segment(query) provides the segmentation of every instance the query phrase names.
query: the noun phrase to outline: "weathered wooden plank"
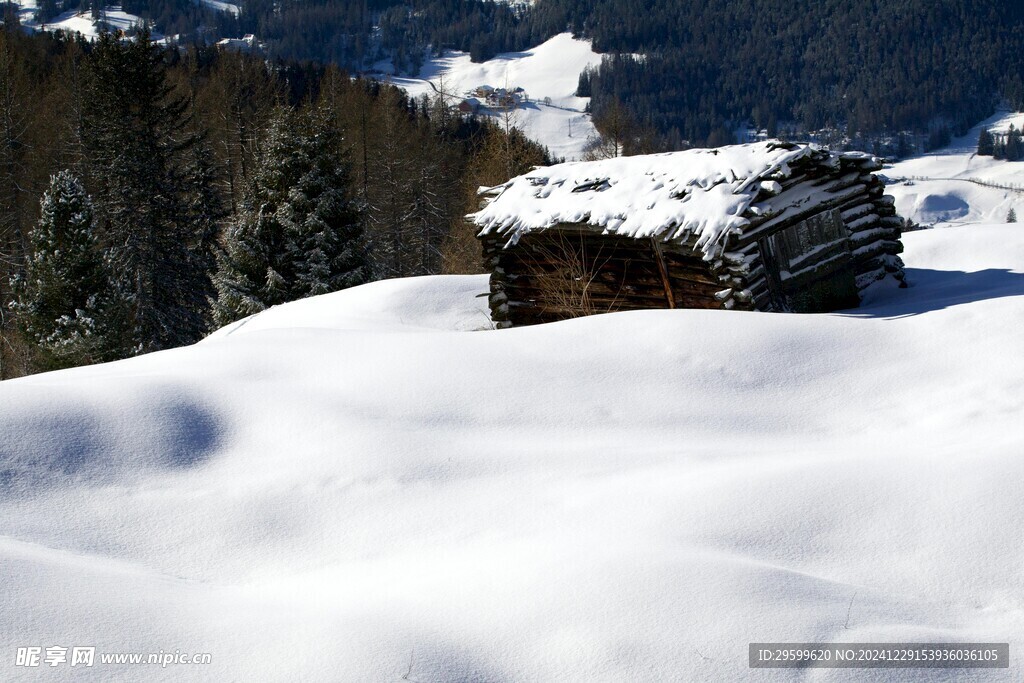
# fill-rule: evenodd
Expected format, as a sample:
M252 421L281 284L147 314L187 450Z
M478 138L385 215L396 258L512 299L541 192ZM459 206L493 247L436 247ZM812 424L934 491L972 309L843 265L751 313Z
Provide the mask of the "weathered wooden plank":
M857 164L860 169L866 172L872 173L883 169L883 163L878 157L865 157L857 160Z
M770 298L770 291L765 283L763 286L750 288L745 291L749 291L754 301L758 301L765 298Z
M685 270L670 266L668 269L670 280L701 285L717 286L720 282L720 278L717 276L706 275L703 273Z
M664 292L636 291L612 291L596 288L586 291L563 295L547 290L524 289L511 292L509 302L520 301L533 301L555 303L568 306L570 305L582 308L589 302L600 302L607 304L614 302L642 302L646 306L652 308L666 308Z
M559 315L563 318L579 317L596 313L636 310L668 310L663 300L656 304L645 300L627 299L607 299L598 297L589 300L583 305L551 301L542 299L510 302L509 307L509 316L513 319L524 311L531 311L535 314L546 315ZM686 308L721 308L721 303L712 299L701 299L687 302Z
M606 268L620 272L628 265L630 272L644 272L657 275L659 270L649 248L648 250L629 253L624 250L613 252L604 252L598 255L588 251L586 259L592 268L596 265L602 270ZM503 266L510 271L522 270L528 267L541 267L546 270L560 269L566 265L566 260L557 255L544 252L534 254L516 251L503 260ZM689 273L692 279L705 279L711 282L714 277L710 272L710 265L703 261L692 257L684 257L664 252L666 263L670 271Z
M838 251L834 251L830 250L827 257L806 261L798 270L790 271L781 271L780 278L784 283L788 281L808 279L816 279L821 276L825 275L835 269L837 265L849 260L849 254L846 250Z
M859 195L847 201L842 202L837 208L843 213L864 207L869 212L874 212L875 208L874 202L869 198L867 189L863 195Z
M669 279L668 271L661 245L657 240L652 239L650 240L654 256L661 278L668 306L671 309L676 309L676 304L674 294Z
M646 300L651 307L662 308L668 306L663 288L638 287L631 285L617 286L600 282L594 282L587 286L577 289L559 288L558 283L532 283L522 286L510 286L505 291L509 300L556 299L563 301L581 301L586 297L601 297L605 299L624 299ZM678 307L681 300L714 298L715 293L722 290L721 286L716 289L696 289L675 284L672 289L674 299Z
M513 301L509 304L510 316L514 321L517 317L532 316L540 317L551 316L566 318L578 317L582 314L580 308L539 301L529 301L523 302ZM649 310L653 307L644 302L632 303L628 300L618 301L609 301L601 299L595 299L591 304L590 313L597 313L633 310ZM681 307L703 309L723 309L723 303L712 299L694 299L681 301ZM662 306L653 308L665 308L663 299Z
M765 270L762 264L759 262L755 267L744 273L737 274L748 283L755 281L764 277L765 275Z
M852 247L856 250L875 241L884 240L895 241L898 237L898 232L886 227L877 227L860 231L851 235L850 239Z
M857 184L863 184L862 175L858 169L854 171L847 173L837 178L828 178L813 185L820 187L824 191L830 193L835 193L844 190Z
M877 281L885 277L886 273L884 268L878 268L857 275L855 279L856 284L859 290L862 290Z
M855 267L855 271L858 275L879 269L883 269L890 273L897 275L898 279L903 279L903 263L896 254L883 253L873 257L856 262Z
M858 203L848 209L841 209L841 216L844 222L848 225L865 216L873 213L874 203L867 202L863 203Z
M753 309L758 311L767 312L772 312L775 310L772 302L769 296L765 295L762 295L755 298L753 302Z
M893 240L878 240L878 241L867 244L854 250L853 255L856 260L860 260L869 259L879 254L890 254L895 255L903 252L903 247L900 242Z
M736 240L735 248L741 248L765 236L786 228L814 215L840 207L843 202L865 193L866 189L864 185L858 184L832 196L827 201L812 204L806 208L791 206L773 218L758 225L754 228L749 228Z
M859 218L847 221L844 219L847 230L852 233L865 228L873 227L881 218L876 213L867 213Z
M625 284L637 287L647 287L653 289L663 289L664 284L660 277L650 276L639 276L632 274L624 278L621 273L607 270L594 274L594 281L611 285L620 285ZM536 286L536 281L553 278L554 280L565 279L566 275L555 272L535 273L511 276L506 281L506 287L513 286ZM721 282L694 280L670 275L670 281L675 288L686 288L697 291L716 291L722 288Z

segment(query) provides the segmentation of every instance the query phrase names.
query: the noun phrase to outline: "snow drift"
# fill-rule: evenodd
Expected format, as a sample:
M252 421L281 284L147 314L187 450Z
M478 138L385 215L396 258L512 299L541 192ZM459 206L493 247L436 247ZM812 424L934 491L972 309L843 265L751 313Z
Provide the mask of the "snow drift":
M223 330L195 346L105 365L34 376L0 384L0 648L4 678L78 679L80 669L10 667L17 646L95 645L99 652L210 652L209 666L96 665L88 675L109 680L572 681L748 679L747 644L754 641L1011 641L1011 670L912 672L917 680L1019 680L1024 636L1024 458L1024 234L1018 226L993 224L906 234L909 289L875 288L861 310L826 316L680 310L621 313L508 331L487 330L483 277L438 277L382 282L273 309ZM757 680L888 680L891 670L759 671Z

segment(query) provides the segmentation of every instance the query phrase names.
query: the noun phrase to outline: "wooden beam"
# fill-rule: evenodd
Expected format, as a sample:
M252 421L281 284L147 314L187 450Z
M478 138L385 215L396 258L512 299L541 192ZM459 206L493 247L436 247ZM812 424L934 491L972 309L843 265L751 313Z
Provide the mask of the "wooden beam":
M676 302L669 279L668 270L660 244L653 236L650 240L661 277L665 292L667 302L670 309L676 309Z

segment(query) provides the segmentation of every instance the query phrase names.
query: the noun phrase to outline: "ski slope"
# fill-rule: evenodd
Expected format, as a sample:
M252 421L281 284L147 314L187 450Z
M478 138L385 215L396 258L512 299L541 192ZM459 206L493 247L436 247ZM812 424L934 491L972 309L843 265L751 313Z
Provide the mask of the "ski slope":
M963 226L905 235L909 289L875 288L861 309L822 316L685 310L618 313L523 329L490 331L484 306L485 276L452 276L390 280L282 306L223 329L195 346L0 383L0 676L3 680L564 681L893 680L892 670L749 671L746 647L753 641L1010 641L1010 670L912 672L914 680L1011 681L1024 677L1024 457L1024 228L999 224ZM16 647L95 646L99 653L211 653L207 666L97 664L85 673L65 665L35 669L12 667Z
M575 40L570 33L563 33L530 50L501 54L483 63L472 63L467 52L447 51L441 57L429 59L415 78L395 74L390 61L375 64L376 76L404 89L413 97L446 93L453 105L470 95L473 90L483 85L510 90L521 86L530 98L511 113L511 124L519 128L530 138L548 147L555 157L573 160L581 158L588 141L596 132L589 115L584 112L590 98L575 97L579 75L586 67L600 65L601 55L593 52L589 41ZM504 125L505 111L483 108L479 113L493 117Z
M923 224L948 225L1004 221L1011 208L1024 220L1024 162L1009 162L975 155L981 128L1005 132L1011 124L1020 130L1024 124L1024 113L1001 112L971 129L964 137L954 140L949 146L930 153L896 163L883 172L891 181L886 191L895 197L897 211L903 216Z

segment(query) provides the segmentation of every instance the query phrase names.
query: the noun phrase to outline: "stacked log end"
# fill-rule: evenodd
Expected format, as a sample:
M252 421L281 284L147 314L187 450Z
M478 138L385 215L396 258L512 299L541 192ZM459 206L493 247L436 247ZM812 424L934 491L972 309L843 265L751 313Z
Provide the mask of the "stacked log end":
M856 164L863 173L862 179L868 189L865 202L852 203L843 209L843 218L849 232L858 289L862 292L870 284L887 276L891 276L904 285L905 281L904 265L899 255L904 250L900 238L905 221L897 215L894 197L884 194L884 181L873 172L881 170L881 163L875 158L855 159L846 162Z
M753 208L745 216L751 225L731 238L725 253L723 273L728 275L733 308L767 311L787 310L777 286L769 274L767 238L788 226L814 215L830 211L838 211L846 230L857 292L861 293L871 284L890 275L902 284L905 280L900 237L904 221L896 215L893 198L884 194L884 183L874 172L882 169L878 159L858 154L834 155L822 151L811 155L787 175L764 182ZM812 272L815 267L828 268L827 260L836 258L836 252L822 249L821 261L809 260L802 266ZM825 194L808 201L815 191Z

